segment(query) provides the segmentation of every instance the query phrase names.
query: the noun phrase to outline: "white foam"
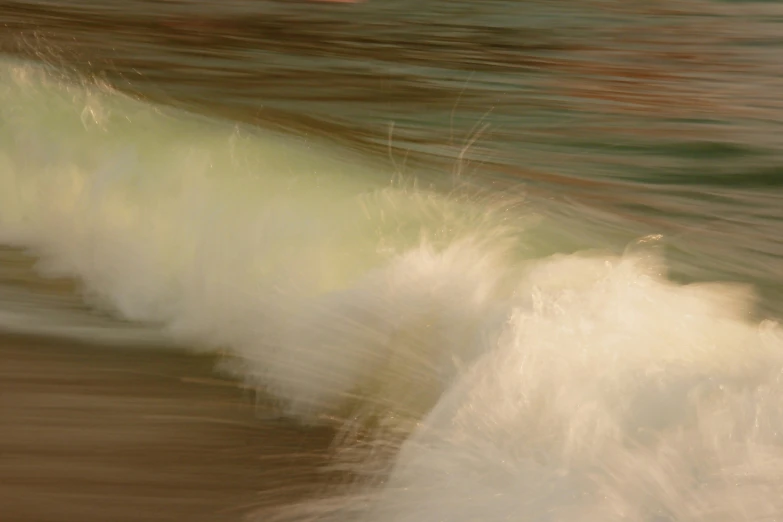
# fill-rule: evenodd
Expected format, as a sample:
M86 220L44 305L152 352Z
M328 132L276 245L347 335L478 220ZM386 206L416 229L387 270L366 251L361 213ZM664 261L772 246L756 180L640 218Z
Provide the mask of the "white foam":
M311 145L153 107L98 87L60 84L29 65L0 65L0 234L6 241L32 248L44 260L44 271L80 278L90 301L128 319L156 323L173 338L203 349L223 349L233 355L230 367L242 377L275 394L288 413L310 422L325 415L380 419L385 422L379 436L393 443L413 429L397 456L388 483L349 508L350 514L374 521L468 520L700 521L759 520L783 512L783 454L780 437L780 337L776 325L754 323L748 291L727 285L676 285L666 280L663 264L643 249L621 257L574 255L537 260L525 249L530 233L527 217L501 199L480 201L389 185L390 173Z
M397 454L388 484L370 497L361 520L404 522L426 520L473 521L529 520L534 521L751 521L777 516L783 508L783 452L780 368L783 344L776 324L755 324L747 319L751 301L739 289L725 285L677 286L662 279L648 259L631 256L617 258L572 256L542 261L521 282L519 296L531 296L512 307L505 329L485 346L484 354L459 378ZM357 512L355 504L344 511Z

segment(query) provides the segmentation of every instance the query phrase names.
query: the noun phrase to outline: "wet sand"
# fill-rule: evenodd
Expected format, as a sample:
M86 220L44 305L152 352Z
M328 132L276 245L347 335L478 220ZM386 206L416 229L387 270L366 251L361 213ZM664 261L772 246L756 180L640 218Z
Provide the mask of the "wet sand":
M160 350L103 348L55 340L6 335L0 337L0 520L7 522L240 521L250 512L296 502L314 494L329 478L317 468L326 461L332 434L328 429L312 429L264 419L252 393L214 373L214 358Z

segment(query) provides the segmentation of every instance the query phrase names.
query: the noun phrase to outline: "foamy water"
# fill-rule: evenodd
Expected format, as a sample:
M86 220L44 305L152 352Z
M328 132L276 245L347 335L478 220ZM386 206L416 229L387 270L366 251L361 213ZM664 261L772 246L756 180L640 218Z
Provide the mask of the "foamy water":
M145 327L183 346L226 353L225 369L277 398L282 413L307 423L343 423L346 430L369 429L360 449L344 448L345 462L362 480L285 514L294 518L383 521L560 521L774 521L783 511L783 448L781 444L781 333L776 323L755 319L751 289L724 283L683 285L669 281L657 237L639 238L622 256L590 252L545 255L532 246L546 243L553 225L519 194L482 193L456 183L452 191L422 190L411 175L328 146L198 117L131 99L104 86L65 81L37 66L5 60L0 67L0 233L3 243L31 249L41 260L40 273L78 278L88 304ZM42 314L40 329L52 328Z

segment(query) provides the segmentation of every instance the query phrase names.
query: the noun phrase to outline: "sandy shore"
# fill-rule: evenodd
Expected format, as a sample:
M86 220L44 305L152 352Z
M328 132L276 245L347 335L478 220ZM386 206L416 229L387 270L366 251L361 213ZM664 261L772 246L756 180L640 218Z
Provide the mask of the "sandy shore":
M332 435L327 429L310 429L260 420L252 394L213 374L213 358L145 349L100 348L59 341L6 335L0 338L0 519L5 522L235 521L257 508L293 502L313 494L327 478L316 468L325 461Z

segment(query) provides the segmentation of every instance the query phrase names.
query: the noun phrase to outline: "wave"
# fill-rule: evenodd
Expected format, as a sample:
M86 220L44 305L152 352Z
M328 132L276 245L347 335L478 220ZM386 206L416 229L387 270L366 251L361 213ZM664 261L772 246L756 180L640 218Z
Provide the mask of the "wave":
M297 507L297 516L384 521L469 520L757 520L783 512L780 391L781 339L778 325L753 319L751 290L728 284L680 285L667 280L665 263L645 241L621 255L570 253L545 255L534 246L547 242L547 225L515 195L427 190L405 181L392 169L304 139L281 136L147 104L100 85L66 82L36 66L7 60L0 65L0 241L28 248L41 258L41 272L78 278L90 303L132 321L156 325L171 338L192 347L226 352L226 369L276 397L283 412L304 422L340 422L374 428L375 440L393 447L389 465L365 472L357 488L326 503Z
M225 350L236 357L232 366L244 377L276 394L287 412L307 421L348 407L345 399L383 385L377 370L394 367L408 336L438 337L426 333L425 315L444 315L449 300L462 301L465 308L450 313L475 318L505 291L489 274L507 258L523 256L514 239L532 220L511 198L475 200L455 193L439 194L400 180L396 172L301 140L203 118L131 99L104 86L68 83L32 65L7 63L2 69L3 111L0 158L0 241L29 248L40 258L39 268L44 274L79 278L87 301L129 320L161 326L175 339L202 348Z

